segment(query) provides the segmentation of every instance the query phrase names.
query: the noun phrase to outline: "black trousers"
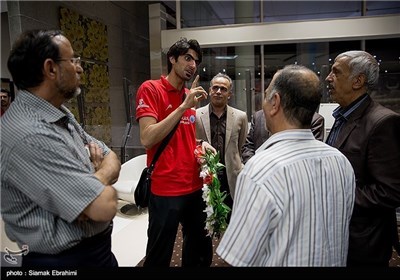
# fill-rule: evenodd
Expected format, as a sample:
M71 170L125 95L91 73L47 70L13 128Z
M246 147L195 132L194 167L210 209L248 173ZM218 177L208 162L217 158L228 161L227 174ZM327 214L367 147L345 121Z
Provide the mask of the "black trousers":
M22 267L72 267L76 268L83 267L118 267L118 263L114 255L111 250L111 243L112 223L109 227L101 233L89 238L85 239L80 243L72 248L55 255L30 252L25 256L23 256L22 263Z
M218 173L218 178L220 182L220 190L221 192L225 191L227 195L224 201L224 203L232 209L233 205L233 200L231 195L227 177L226 168L224 168L219 172ZM227 220L228 224L229 224L231 216L232 210L228 213Z
M202 189L194 193L182 196L171 197L151 195L148 209L149 213L148 241L146 251L146 257L143 266L148 267L169 267L179 224L182 224L182 234L183 238L182 253L182 267L207 267L211 265L213 252L212 249L212 242L211 237L207 236L207 232L205 228L206 213L202 211L205 209L205 204L202 198Z

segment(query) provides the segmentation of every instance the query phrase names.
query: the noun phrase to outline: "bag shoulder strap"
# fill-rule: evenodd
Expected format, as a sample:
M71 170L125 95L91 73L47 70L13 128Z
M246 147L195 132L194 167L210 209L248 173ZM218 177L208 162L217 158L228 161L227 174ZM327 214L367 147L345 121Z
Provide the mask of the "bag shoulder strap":
M163 141L160 145L152 161L148 170L149 173L151 174L154 168L155 164L162 152L165 148L175 132L180 122L180 118L179 120L175 126L170 132L163 140ZM182 98L182 102L184 101L185 97L186 94L184 93Z

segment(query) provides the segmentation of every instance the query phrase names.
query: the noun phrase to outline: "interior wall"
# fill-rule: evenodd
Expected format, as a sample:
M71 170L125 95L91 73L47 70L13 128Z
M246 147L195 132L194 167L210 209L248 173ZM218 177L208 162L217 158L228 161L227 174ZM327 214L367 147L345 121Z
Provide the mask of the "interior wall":
M3 76L3 63L10 49L10 45L3 37L8 35L3 30L9 25L9 37L12 43L20 32L34 28L59 29L59 10L60 6L66 7L83 15L101 22L107 25L109 57L108 65L110 88L109 92L110 98L111 121L112 129L112 147L119 147L122 142L127 121L123 83L125 78L130 81L132 88L137 89L141 83L150 77L148 15L148 3L144 1L118 1L114 2L108 1L7 1L8 15L7 24L3 24L3 14L2 12L2 48L1 53L2 57L2 78Z

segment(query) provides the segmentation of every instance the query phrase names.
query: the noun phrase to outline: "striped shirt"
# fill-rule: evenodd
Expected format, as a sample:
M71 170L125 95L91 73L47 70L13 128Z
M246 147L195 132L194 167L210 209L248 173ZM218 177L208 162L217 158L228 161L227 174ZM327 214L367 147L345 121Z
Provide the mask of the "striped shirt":
M5 225L5 231L10 239L17 242L19 246L28 245L29 251L50 254L55 254L77 245L83 238L90 237L103 231L109 224L90 221L78 221L78 217L82 212L103 190L104 186L94 175L94 169L84 145L94 140L103 150L105 155L111 151L106 145L87 134L79 125L70 111L64 105L59 109L42 99L26 91L20 91L7 112L1 119L1 212Z
M225 261L234 266L345 266L348 251L349 223L353 208L355 187L354 173L351 165L344 155L337 150L320 141L316 140L310 130L295 129L274 134L267 140L268 144L265 150L259 152L249 160L238 177L234 204L230 223L216 251Z

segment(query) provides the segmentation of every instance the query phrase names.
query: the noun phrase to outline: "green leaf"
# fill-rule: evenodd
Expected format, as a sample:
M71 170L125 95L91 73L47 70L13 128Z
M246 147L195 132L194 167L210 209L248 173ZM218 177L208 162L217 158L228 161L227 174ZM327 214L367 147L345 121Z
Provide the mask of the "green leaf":
M218 171L224 168L223 164L219 162L220 158L220 153L213 154L210 150L206 150L205 158L206 166L209 172L213 174L212 180L210 185L208 185L210 191L209 194L209 204L213 209L213 214L207 218L206 222L214 223L212 226L213 234L212 232L212 237L220 238L221 234L226 230L227 226L227 217L231 209L223 202L227 196L226 191L221 192L220 187L221 185L217 175Z

